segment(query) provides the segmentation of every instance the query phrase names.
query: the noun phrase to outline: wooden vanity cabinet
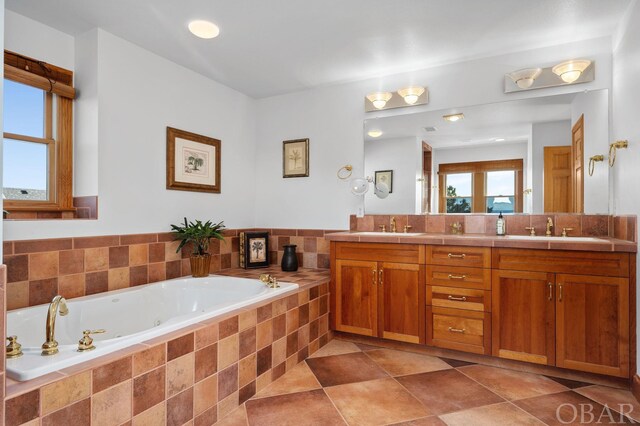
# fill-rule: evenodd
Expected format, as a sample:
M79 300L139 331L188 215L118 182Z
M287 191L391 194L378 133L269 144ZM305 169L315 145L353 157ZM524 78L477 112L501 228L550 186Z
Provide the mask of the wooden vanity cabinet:
M331 292L332 304L332 325L335 330L358 334L414 343L425 343L425 293L423 284L425 280L424 249L423 245L332 242L332 261L335 266L332 270L332 284L335 290Z
M630 369L630 315L629 311L630 279L630 256L625 253L579 252L548 250L506 249L493 249L492 312L492 352L495 356L620 377L628 377Z

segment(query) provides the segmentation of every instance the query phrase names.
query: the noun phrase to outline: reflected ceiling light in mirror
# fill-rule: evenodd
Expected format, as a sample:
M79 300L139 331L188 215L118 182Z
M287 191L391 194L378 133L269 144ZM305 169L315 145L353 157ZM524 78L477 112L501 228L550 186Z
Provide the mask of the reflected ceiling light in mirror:
M206 39L210 39L214 38L218 36L220 32L219 27L215 24L211 22L204 20L196 20L189 22L188 27L191 33L200 38Z
M495 141L497 142L501 142L505 141L505 138L496 138Z
M542 72L542 68L529 68L515 71L507 74L519 88L523 89L527 89L531 87L537 77L539 77Z
M404 100L407 104L412 105L416 103L421 95L424 93L425 89L419 86L413 86L405 88L396 91Z
M374 192L377 197L381 199L387 198L390 192L388 185L384 183L376 183L375 186Z
M376 130L371 130L367 132L367 135L373 138L377 138L381 136L384 133L380 130Z
M572 83L579 79L583 72L588 68L592 61L583 59L578 60L574 60L566 61L554 66L552 69L552 72L557 75L566 83Z
M393 95L389 92L378 92L367 95L367 99L373 104L375 108L380 109L384 108L386 104L391 98Z
M443 115L443 119L446 121L451 122L456 122L464 118L464 114L462 113L459 113L455 114Z

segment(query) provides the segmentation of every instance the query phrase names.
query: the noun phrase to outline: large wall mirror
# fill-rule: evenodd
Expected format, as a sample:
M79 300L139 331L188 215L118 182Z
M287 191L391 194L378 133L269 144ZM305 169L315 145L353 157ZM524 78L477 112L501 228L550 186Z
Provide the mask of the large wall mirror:
M370 193L365 194L365 211L369 214L474 213L556 213L563 212L605 214L609 213L609 170L606 161L595 163L591 175L589 171L589 157L607 153L609 138L609 95L607 89L543 97L370 119L364 122L364 144L365 172L367 176L391 179L392 191L387 198L381 199Z

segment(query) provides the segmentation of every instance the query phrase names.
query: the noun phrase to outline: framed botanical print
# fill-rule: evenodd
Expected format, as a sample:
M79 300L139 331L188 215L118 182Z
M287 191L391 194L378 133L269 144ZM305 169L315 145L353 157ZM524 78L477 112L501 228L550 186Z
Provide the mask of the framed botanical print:
M383 183L386 184L389 189L389 193L393 193L393 170L385 170L383 171L375 171L375 184Z
M174 190L221 193L221 141L216 139L177 129L167 126L166 188Z
M297 139L293 140L283 141L283 178L304 177L309 177L309 139Z
M268 232L240 232L240 267L247 269L253 268L268 267L270 263L269 260L269 236Z

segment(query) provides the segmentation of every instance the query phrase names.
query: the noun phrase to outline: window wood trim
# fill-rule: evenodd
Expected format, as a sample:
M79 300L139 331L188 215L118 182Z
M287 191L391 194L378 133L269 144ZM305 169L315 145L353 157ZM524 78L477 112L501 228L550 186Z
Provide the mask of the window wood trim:
M73 72L53 65L6 50L4 52L4 77L16 82L28 85L67 98L74 99L77 94L73 86Z

